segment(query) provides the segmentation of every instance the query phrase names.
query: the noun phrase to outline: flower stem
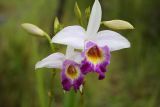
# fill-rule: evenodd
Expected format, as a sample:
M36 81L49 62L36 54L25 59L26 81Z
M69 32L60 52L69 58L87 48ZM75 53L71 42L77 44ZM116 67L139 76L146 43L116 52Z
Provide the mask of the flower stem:
M54 52L55 50L54 46L53 45L50 37L46 32L44 35L48 41L51 48L51 51Z
M47 107L52 107L53 103L52 105L54 98L54 82L56 73L55 70L53 70L50 84L51 88L50 86L49 99L49 106Z
M75 107L76 97L77 97L74 90L70 90L69 92L65 93L64 103L64 107Z
M43 78L43 72L39 71L40 72L36 72L37 86L38 98L40 99L38 99L40 103L40 106L38 107L45 107L46 101L45 91L43 81L44 83Z
M80 106L78 107L84 107L84 92L80 93L80 105L79 103ZM84 91L84 90L83 89L83 91Z
M56 72L54 68L51 75L53 75L51 77L50 86L49 99L49 103L48 107L52 107L54 98L54 83ZM50 36L46 33L44 35L48 41L52 52L55 52L55 49L52 43Z

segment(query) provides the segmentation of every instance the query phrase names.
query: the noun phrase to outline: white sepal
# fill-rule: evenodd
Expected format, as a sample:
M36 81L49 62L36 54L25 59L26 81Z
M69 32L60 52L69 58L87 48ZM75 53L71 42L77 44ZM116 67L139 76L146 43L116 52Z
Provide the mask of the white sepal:
M94 4L92 8L90 16L89 21L87 28L87 36L90 37L91 35L91 37L95 35L97 34L95 33L97 33L100 26L102 14L101 6L98 0L95 0Z
M65 58L64 54L60 53L55 53L53 54L52 54L40 61L36 63L35 68L35 69L44 67L49 68L61 68L62 66L62 64L65 59Z

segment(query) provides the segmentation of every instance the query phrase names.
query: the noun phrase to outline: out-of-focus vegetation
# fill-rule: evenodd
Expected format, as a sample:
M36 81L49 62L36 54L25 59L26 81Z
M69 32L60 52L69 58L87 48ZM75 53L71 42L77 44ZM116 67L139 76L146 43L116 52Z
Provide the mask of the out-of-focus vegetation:
M132 45L131 49L124 49L116 52L112 52L112 59L109 67L109 72L106 73L107 78L101 81L97 80L97 75L93 74L87 75L84 96L85 107L160 107L160 65L160 35L160 13L159 9L160 5L160 0L100 0L103 11L103 21L105 20L120 19L130 21L136 29L132 31L128 30L119 32L128 38ZM48 91L50 91L51 69L44 69L34 72L34 66L37 61L45 57L51 53L49 45L45 39L31 36L22 29L20 25L24 22L29 22L37 25L48 33L53 34L53 21L55 16L58 15L65 26L70 25L77 24L73 9L74 7L75 0L2 0L0 2L0 107L47 107L48 103ZM79 93L70 92L70 94L63 94L60 81L59 74L57 74L55 84L55 107L78 107L80 99ZM80 7L84 12L86 7L93 4L94 0L77 0ZM65 48L59 48L60 46L56 44L56 50L63 52ZM100 28L105 30L105 27ZM59 5L60 1L63 2Z

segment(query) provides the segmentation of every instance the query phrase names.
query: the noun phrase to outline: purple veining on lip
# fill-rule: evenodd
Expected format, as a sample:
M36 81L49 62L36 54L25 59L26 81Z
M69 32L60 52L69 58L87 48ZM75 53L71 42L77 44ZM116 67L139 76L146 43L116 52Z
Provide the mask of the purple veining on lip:
M107 65L111 64L110 63L110 56L111 58L110 52L108 46L100 47L97 46L97 44L91 41L88 41L85 46L85 49L83 53L82 54L83 58L84 56L84 61L83 59L81 66L81 70L83 74L86 74L90 72L97 72L99 75L99 80L101 80L105 78L105 72L107 71L107 67L106 69ZM99 50L102 51L103 55L102 53L103 57L103 58L104 59L99 62L95 64L87 59L88 56L87 55L88 50L92 48L92 47L96 47L98 51Z
M61 75L61 80L63 87L64 90L69 91L71 89L72 85L75 91L79 90L80 86L83 84L84 80L84 76L81 71L80 69L80 65L73 61L69 60L65 60L63 63L63 65ZM68 77L66 73L67 71L68 73L69 71L68 71L69 67L76 68L76 72L78 73L76 77L75 75L75 78L73 78L69 76ZM73 73L73 69L71 72L70 70L71 73Z

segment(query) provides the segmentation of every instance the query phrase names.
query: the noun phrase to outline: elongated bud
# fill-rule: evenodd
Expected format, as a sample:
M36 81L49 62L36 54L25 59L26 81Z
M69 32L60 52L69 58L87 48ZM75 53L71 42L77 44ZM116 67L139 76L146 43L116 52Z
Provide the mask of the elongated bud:
M83 85L80 85L80 86L79 90L82 95L83 93Z
M28 33L38 36L44 36L45 34L45 32L41 29L35 25L28 23L25 23L21 24L22 28L24 28Z
M134 29L133 24L132 26L129 22L121 20L112 20L110 21L103 21L102 24L103 24L107 27L112 29L119 30L133 29Z
M54 23L54 31L55 35L59 30L60 32L60 24L58 18L56 16Z
M85 9L85 14L88 22L90 15L91 11L90 6L89 7Z
M81 11L79 7L77 1L75 4L74 11L76 16L77 16L80 20L82 16Z
M66 94L66 92L67 91L63 90L63 93Z

